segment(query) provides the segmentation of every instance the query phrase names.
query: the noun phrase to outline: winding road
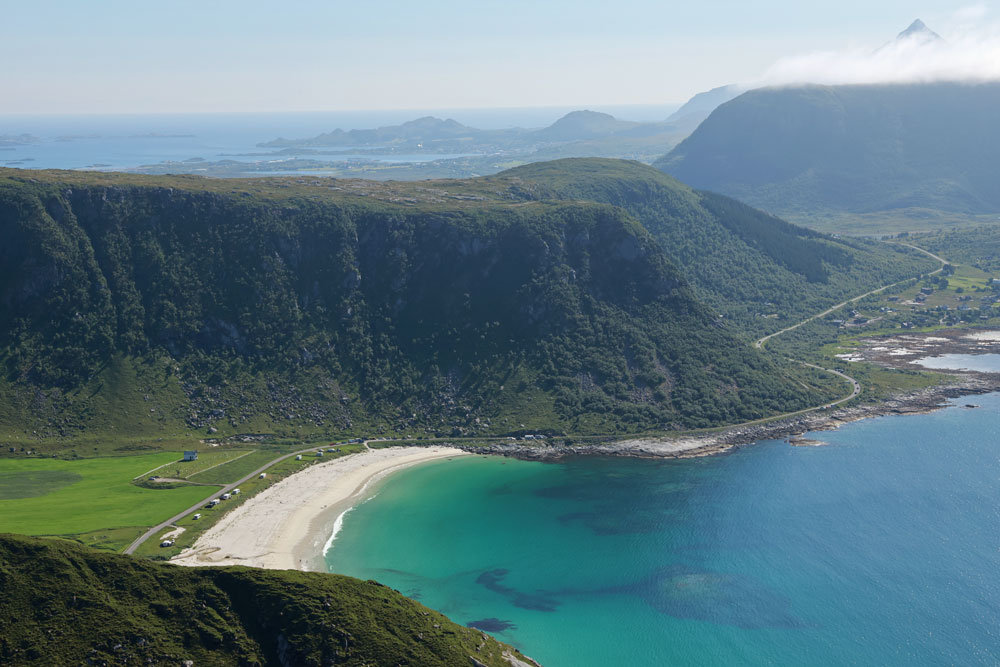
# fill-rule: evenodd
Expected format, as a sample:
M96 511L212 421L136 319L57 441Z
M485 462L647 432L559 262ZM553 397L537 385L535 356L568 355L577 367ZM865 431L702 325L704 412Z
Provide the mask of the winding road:
M886 285L844 301L781 330L762 337L755 341L755 348L763 349L766 342L773 338L796 329L815 320L826 316L850 304L907 282L912 279L907 279ZM860 383L854 378L840 371L789 358L789 360L811 368L827 372L837 376L850 383L853 389L849 395L826 404L756 421L766 421L793 416L822 409L827 409L847 402L859 395L862 389ZM898 244L918 251L940 262L942 266L926 275L934 275L940 273L948 262L943 258L922 248L905 243Z

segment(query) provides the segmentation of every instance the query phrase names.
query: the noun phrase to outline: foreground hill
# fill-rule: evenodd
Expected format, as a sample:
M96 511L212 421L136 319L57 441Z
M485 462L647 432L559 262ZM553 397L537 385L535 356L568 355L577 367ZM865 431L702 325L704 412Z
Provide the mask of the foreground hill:
M382 429L449 436L524 432L619 433L725 424L818 404L840 389L761 353L699 300L655 238L622 207L597 202L530 199L488 179L411 184L301 179L234 181L5 170L0 176L0 325L0 436L10 439L79 437L84 434L128 438L182 435L186 429L226 433L336 433Z
M727 194L755 206L782 213L850 212L855 213L925 209L963 214L994 213L1000 211L1000 163L995 159L1000 149L1000 135L996 131L996 119L1000 113L1000 83L937 83L913 85L813 86L752 90L719 107L695 132L655 165L692 186Z
M614 160L581 159L535 164L513 169L490 179L522 197L544 199L567 199L596 201L620 207L642 223L694 287L699 299L708 303L738 329L757 336L769 333L857 294L937 268L937 263L905 247L860 239L836 238L797 226L723 196L694 190L650 166Z
M0 534L0 663L7 665L134 664L167 665L438 665L445 666L481 664L506 667L535 665L516 651L476 630L468 629L380 584L338 575L245 568L183 568L93 551L70 543Z

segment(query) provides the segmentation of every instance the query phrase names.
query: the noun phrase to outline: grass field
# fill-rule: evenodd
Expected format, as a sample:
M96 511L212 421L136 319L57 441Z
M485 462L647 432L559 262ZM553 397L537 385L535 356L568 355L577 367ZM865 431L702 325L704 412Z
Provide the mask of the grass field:
M252 453L253 449L223 449L206 451L199 450L198 458L194 461L179 461L174 465L164 467L157 471L159 475L186 479L190 479L208 470L225 464L230 461ZM198 478L192 481L202 481Z
M70 461L50 459L0 459L0 531L34 535L74 535L112 529L122 529L152 525L210 495L214 487L191 486L169 489L145 489L130 483L134 477L158 466L181 458L179 452L163 452L151 455L101 458Z
M287 449L276 449L266 448L235 459L218 466L189 477L190 481L206 484L224 484L234 482L284 453L288 451Z
M190 514L173 525L186 529L183 533L174 535L175 543L173 547L165 548L159 546L164 536L174 532L174 527L168 527L141 545L134 555L141 557L164 559L169 558L194 544L198 537L208 529L226 513L256 494L288 476L313 465L361 451L364 448L360 445L341 445L339 453L326 455L322 458L317 458L311 453L304 453L301 461L290 458L269 468L266 479L253 478L241 484L241 494L213 508L204 508L198 511L202 518L195 520ZM94 541L100 538L113 539L114 535L94 535ZM270 457L274 458L280 454L271 452ZM238 461L228 465L241 463ZM249 456L239 461L245 461ZM240 478L236 475L233 480Z

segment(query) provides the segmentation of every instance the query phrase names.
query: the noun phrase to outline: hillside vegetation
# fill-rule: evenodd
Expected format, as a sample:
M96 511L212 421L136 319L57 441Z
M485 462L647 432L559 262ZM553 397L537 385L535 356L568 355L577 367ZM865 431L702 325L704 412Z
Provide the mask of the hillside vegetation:
M99 552L66 542L0 534L0 663L7 665L134 664L165 665L380 665L448 666L478 664L507 667L517 663L504 657L505 653L522 665L535 664L511 648L476 630L466 628L382 585L338 575L245 568L184 568Z
M304 179L233 181L6 170L0 174L0 338L0 437L12 439L118 434L132 438L175 435L188 430L290 434L390 429L450 436L542 430L576 433L614 433L712 426L821 403L835 388L761 354L698 299L655 237L622 207L597 202L529 200L487 179L410 184Z
M647 165L613 160L579 159L529 165L513 169L491 179L525 198L591 200L618 206L642 223L691 283L698 298L723 314L733 327L756 336L772 332L852 296L937 268L937 263L909 248L861 239L832 237L797 226L715 193L697 191Z
M926 216L930 210L970 215L1000 212L997 154L1000 150L1000 135L994 130L1000 107L1000 83L936 83L903 85L805 86L752 90L717 108L692 135L655 165L693 186L719 192L782 214L811 214L835 212L866 213L909 210L914 215Z

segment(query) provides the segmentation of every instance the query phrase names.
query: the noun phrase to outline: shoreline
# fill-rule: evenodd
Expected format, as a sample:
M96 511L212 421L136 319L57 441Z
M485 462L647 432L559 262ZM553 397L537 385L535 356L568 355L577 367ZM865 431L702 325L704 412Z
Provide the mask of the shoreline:
M974 373L953 373L954 382L892 396L876 403L858 405L829 411L816 410L808 413L766 423L747 426L735 425L707 435L635 437L599 445L572 446L562 445L525 445L517 443L504 443L482 447L458 446L470 453L498 455L533 461L553 461L576 456L619 456L641 458L695 458L719 454L763 440L787 439L797 437L809 432L834 430L845 424L870 418L895 415L926 414L949 406L947 400L1000 391L1000 374Z
M173 564L185 566L217 566L240 565L270 569L292 569L326 572L324 554L333 537L335 527L343 518L370 490L372 486L396 471L426 462L468 455L462 450L445 446L428 447L394 447L371 449L314 465L276 483L229 512L197 539L194 545L168 561Z

